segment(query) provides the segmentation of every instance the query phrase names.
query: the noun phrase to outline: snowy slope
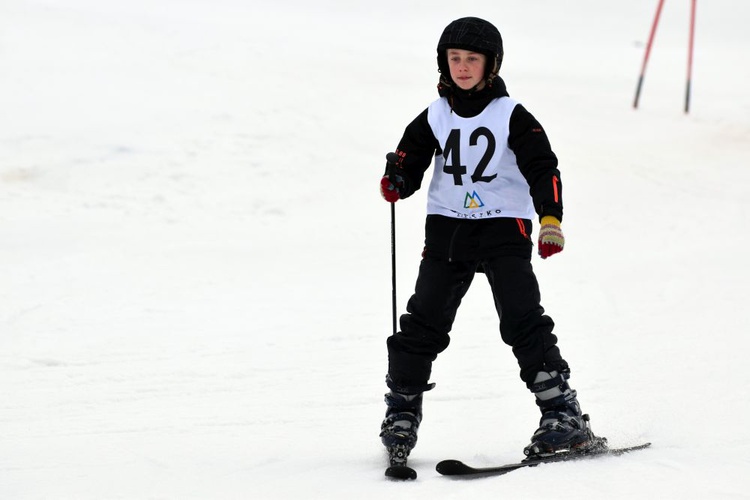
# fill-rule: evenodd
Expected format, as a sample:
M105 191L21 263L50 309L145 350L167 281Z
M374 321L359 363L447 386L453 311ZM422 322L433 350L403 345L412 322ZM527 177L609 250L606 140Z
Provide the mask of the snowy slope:
M746 262L750 145L750 99L747 95L750 3L734 0L699 1L692 113L683 115L689 1L666 1L638 111L630 107L656 0L483 1L458 9L455 2L396 2L188 0L101 2L90 0L4 0L0 5L0 359L0 499L166 499L387 498L543 498L749 498L750 433L742 420L750 409L745 355L750 347L743 315L750 272ZM433 464L448 457L483 465L517 460L539 417L532 397L521 384L510 349L500 341L488 287L478 278L458 314L451 347L436 363L418 447L412 455L419 481L400 485L383 479L384 456L377 434L384 407L385 339L391 330L389 210L376 191L386 152L393 149L405 125L436 97L434 47L445 24L462 15L484 16L501 28L507 51L502 73L512 94L543 122L561 162L566 198L566 251L546 261L535 260L546 308L553 318L582 403L596 430L616 446L652 440L653 449L614 459L536 468L493 479L459 483L437 475ZM421 248L425 193L397 204L399 311L412 291Z

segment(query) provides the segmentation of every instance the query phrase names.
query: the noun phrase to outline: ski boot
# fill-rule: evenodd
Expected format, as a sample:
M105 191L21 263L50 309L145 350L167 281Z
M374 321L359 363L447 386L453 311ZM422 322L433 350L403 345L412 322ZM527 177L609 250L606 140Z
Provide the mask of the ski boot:
M539 427L532 436L530 444L524 449L524 453L529 459L545 457L568 452L583 453L597 449L606 448L606 439L595 436L592 431L589 422L589 416L582 413L577 398L577 391L570 389L567 381L570 374L554 372L539 372L531 389L537 399L536 403L540 407L542 414Z
M422 419L422 394L402 394L392 390L384 396L387 407L385 418L381 425L380 438L388 452L391 466L400 465L405 465L409 454L416 444L419 425Z

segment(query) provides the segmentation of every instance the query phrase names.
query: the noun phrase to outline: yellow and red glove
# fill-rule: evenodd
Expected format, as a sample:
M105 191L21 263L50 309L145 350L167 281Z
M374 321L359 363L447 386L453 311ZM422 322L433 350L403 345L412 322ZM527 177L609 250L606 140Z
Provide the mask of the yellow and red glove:
M541 220L541 226L539 231L538 246L538 254L544 259L562 251L563 249L565 240L561 228L561 223L555 216L544 216Z

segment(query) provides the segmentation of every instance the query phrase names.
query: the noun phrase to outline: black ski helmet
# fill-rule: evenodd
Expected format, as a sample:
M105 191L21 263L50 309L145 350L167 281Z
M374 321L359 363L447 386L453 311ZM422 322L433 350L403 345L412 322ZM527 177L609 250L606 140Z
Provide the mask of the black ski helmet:
M503 47L502 40L499 30L491 23L482 19L474 17L464 17L451 22L444 30L440 38L437 48L437 60L439 70L446 79L450 79L446 50L450 48L469 50L484 54L487 58L487 63L485 71L485 78L489 78L498 73L503 59Z

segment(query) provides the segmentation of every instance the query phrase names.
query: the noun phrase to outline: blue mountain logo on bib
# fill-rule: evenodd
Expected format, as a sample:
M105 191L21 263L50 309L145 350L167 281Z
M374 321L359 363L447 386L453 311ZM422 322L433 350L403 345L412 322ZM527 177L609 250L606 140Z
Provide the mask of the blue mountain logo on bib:
M466 193L464 204L464 208L469 209L474 209L484 207L484 204L479 196L475 190L472 194Z

